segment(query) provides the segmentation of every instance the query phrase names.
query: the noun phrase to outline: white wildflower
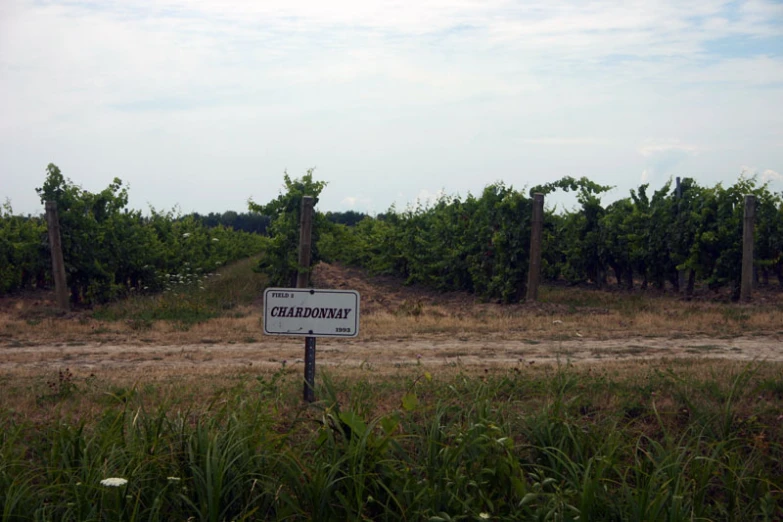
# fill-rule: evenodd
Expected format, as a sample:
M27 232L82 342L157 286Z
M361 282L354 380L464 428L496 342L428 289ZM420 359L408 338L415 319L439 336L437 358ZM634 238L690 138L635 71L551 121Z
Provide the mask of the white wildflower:
M191 236L191 233L185 233L181 236L186 239Z
M482 512L479 514L479 518L486 520L490 519L490 514L485 512Z
M127 479L116 477L111 477L101 480L100 483L101 485L109 487L119 487L123 486L127 484Z
M220 240L217 238L212 238L213 243L214 242L218 242Z

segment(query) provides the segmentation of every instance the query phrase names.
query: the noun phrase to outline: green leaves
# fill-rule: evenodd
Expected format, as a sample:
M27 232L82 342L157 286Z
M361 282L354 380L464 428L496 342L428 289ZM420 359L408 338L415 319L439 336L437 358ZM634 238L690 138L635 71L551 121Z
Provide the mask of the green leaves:
M737 297L741 267L742 220L745 194L755 194L757 198L756 243L756 264L767 279L770 272L781 273L783 245L783 206L780 195L770 193L767 186L757 187L755 179L742 178L726 189L720 184L712 188L700 187L693 179L684 178L678 191L669 182L649 196L646 183L631 192L629 198L619 200L604 208L592 189L583 188L579 200L583 207L579 211L558 215L550 213L546 216L544 243L544 275L551 279L563 278L571 282L590 281L599 285L604 284L608 269L614 270L618 285L632 289L635 279L640 279L644 288L649 282L662 289L668 281L675 288L679 287L679 270L691 270L689 291L696 276L711 288L730 286ZM577 186L566 179L542 187L545 192L559 187L568 190Z
M279 194L277 198L264 205L257 204L251 200L248 204L250 211L269 216L271 221L268 231L273 239L256 269L269 276L269 286L295 287L298 269L298 254L300 215L303 196L310 196L314 197L314 206L317 205L319 195L326 186L326 182L312 180L314 169L310 168L302 178L291 179L287 173L284 174L284 191ZM321 259L318 242L322 230L328 225L324 216L317 213L314 217L312 231L311 265L315 264Z
M350 264L363 266L376 273L393 274L403 277L408 284L422 284L444 291L460 290L473 292L486 299L498 299L504 302L518 301L524 293L528 266L531 204L529 198L500 182L485 188L480 198L470 195L463 200L458 197L442 197L431 207L415 207L398 213L393 207L384 215L374 218L365 218L353 227L332 228L325 236L328 255L330 259Z
M741 261L743 200L745 193L757 196L756 263L765 281L774 273L783 281L783 200L765 186L757 187L754 179L741 179L731 187L702 188L692 179L684 178L676 190L669 181L652 193L646 183L631 191L629 196L604 207L599 196L610 188L585 179L566 178L533 188L530 192L577 191L581 209L566 213L545 212L542 263L543 278L573 283L590 282L602 287L612 271L618 284L630 290L639 279L643 288L651 284L662 290L667 283L679 289L679 270L690 270L689 290L696 277L712 288L727 286L738 289ZM410 207L401 213L392 208L383 216L365 218L352 227L334 225L325 233L323 246L328 259L366 268L375 273L401 275L408 284L423 284L443 291L466 291L505 303L519 301L525 292L529 254L531 199L500 182L486 187L480 197L443 197L430 207Z
M415 410L419 404L419 400L415 392L411 391L403 395L401 402L402 407L404 410L409 412Z
M670 182L651 193L647 183L630 192L630 196L605 206L599 197L612 187L568 176L533 188L531 192L575 191L581 208L570 213L545 212L542 269L544 279L605 284L613 271L617 284L631 289L637 280L663 289L667 282L678 288L680 269L689 271L689 291L697 278L711 288L730 286L736 294L739 288L744 195L756 195L756 262L762 283L775 274L783 283L783 198L752 178L740 178L733 186L702 187L688 177L674 190ZM528 271L531 199L501 182L487 186L479 196L442 197L430 207L417 206L372 217L347 212L345 216L316 214L313 222L312 265L321 260L365 267L373 273L398 275L408 284L423 284L442 291L468 291L486 299L507 303L520 300L524 294ZM102 302L135 289L161 289L166 274L177 273L186 261L206 272L224 263L258 252L262 246L258 235L234 233L224 226L206 228L205 218L152 211L151 218L127 209L128 191L117 177L102 191L94 195L69 181L54 164L48 165L46 181L37 190L42 199L58 202L68 281L75 301ZM283 189L277 197L264 205L249 201L249 208L264 224L270 219L268 247L256 270L267 273L271 285L294 286L298 267L299 222L302 197L309 194L317 201L327 182L313 180L312 168L297 180L284 173ZM40 218L13 216L7 203L0 218L0 293L47 281L49 270L45 225ZM233 223L239 215L225 213L226 223Z
M431 381L417 372L393 374L375 379L324 377L317 393L320 402L301 406L301 382L296 372L279 371L265 377L243 376L230 383L200 379L150 383L130 389L103 377L63 400L67 408L33 409L34 417L14 408L0 411L0 519L5 520L335 520L457 520L464 521L571 520L779 520L781 516L783 433L779 420L781 365L773 362L748 365L724 362L695 366L691 362L671 360L661 371L645 365L619 372L565 365L543 371L438 374ZM416 389L419 404L411 410L399 404L399 397Z
M163 289L172 274L181 273L186 265L190 271L211 272L224 264L259 252L265 239L258 235L238 232L222 227L209 229L193 216L182 218L172 212L162 213L151 209L151 217L142 216L141 212L127 209L129 191L117 177L102 192L92 193L84 190L65 177L57 166L49 164L45 181L37 190L42 202L52 201L57 203L67 281L73 301L88 304L104 302L134 291L142 292ZM48 248L46 223L40 218L13 216L10 204L5 204L0 217L0 294L28 286L44 286L49 278L51 255Z
M51 265L47 263L46 234L46 224L44 220L38 217L14 216L10 203L6 202L0 209L0 295L44 282L48 275Z

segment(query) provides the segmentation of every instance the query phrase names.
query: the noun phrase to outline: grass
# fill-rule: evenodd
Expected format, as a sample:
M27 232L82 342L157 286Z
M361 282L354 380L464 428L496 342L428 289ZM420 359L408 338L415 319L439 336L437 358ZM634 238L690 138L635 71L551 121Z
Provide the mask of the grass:
M781 417L783 365L672 361L668 363L572 367L568 364L518 367L490 373L440 369L434 374L424 365L402 368L397 375L379 376L365 371L359 376L320 374L315 405L302 405L300 373L283 365L271 373L238 372L204 377L172 376L168 382L120 382L107 375L83 379L66 374L53 388L35 378L0 383L0 512L3 520L432 520L738 520L777 520L783 517L783 423ZM115 487L100 485L103 478L126 478L127 484Z
M357 366L333 366L317 380L317 404L302 404L301 365L291 358L292 348L275 338L272 363L226 367L201 365L232 343L271 343L261 332L258 302L263 284L249 260L224 268L219 276L157 296L139 296L95 310L64 315L21 301L2 307L0 336L7 347L58 343L32 352L33 360L45 353L104 341L115 356L114 344L162 344L153 360L187 359L194 363L185 372L151 364L133 372L117 366L88 373L73 366L43 372L21 352L8 355L14 368L0 382L0 520L20 520L327 520L641 520L780 520L783 516L783 363L750 364L697 358L617 362L620 358L651 355L651 349L630 338L731 337L750 334L779 335L783 317L779 301L756 306L681 301L673 297L544 287L539 303L503 307L462 298L459 303L403 295L363 315L360 344L322 345L322 353L360 350L362 341L373 340L379 353L403 339L455 339L466 343L441 362L436 351L387 366L373 354ZM499 342L483 351L477 341L491 338L516 340L501 349L522 356L546 339L560 341L556 365L525 361L489 365ZM570 365L567 339L621 339L593 354L616 362ZM707 357L721 347L706 340L688 349ZM483 357L485 362L464 366L457 354ZM108 477L128 480L114 487L100 483Z
M197 277L191 274L185 274L184 283L177 281L176 275L172 276L174 281L165 291L159 294L135 296L99 308L92 314L95 319L111 321L127 320L133 330L151 330L154 321L171 321L186 325L202 322L228 314L238 307L251 305L264 290L265 278L251 269L258 263L258 256L234 263L215 273Z
M756 304L744 305L706 301L682 301L677 295L639 292L634 293L554 286L541 288L539 302L505 306L481 302L466 295L424 293L419 289L396 288L393 293L387 288L373 288L362 282L369 291L362 294L362 319L360 339L366 340L435 337L475 340L479 338L512 339L532 344L547 339L625 339L635 337L704 337L771 336L780 335L780 326L783 322L783 295L769 291ZM208 278L189 278L190 284L175 284L170 291L155 295L140 295L91 310L83 310L64 315L57 312L51 303L9 298L0 304L0 341L9 345L24 343L49 343L68 338L76 341L111 342L146 339L161 343L199 342L203 337L240 343L249 338L261 338L260 299L264 284L264 277L252 271L257 259L247 259L221 269L216 276Z

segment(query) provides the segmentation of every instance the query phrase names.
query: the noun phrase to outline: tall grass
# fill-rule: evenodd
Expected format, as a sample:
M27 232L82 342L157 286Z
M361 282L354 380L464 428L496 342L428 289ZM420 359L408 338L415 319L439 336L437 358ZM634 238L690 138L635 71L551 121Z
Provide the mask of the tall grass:
M335 520L561 520L674 521L685 520L780 520L783 515L783 429L780 414L781 366L721 364L706 372L675 361L662 370L650 367L623 373L562 365L540 369L524 367L497 374L431 375L424 366L372 383L323 375L317 391L321 401L307 407L299 402L301 386L298 375L283 368L271 376L238 375L233 385L202 390L201 399L184 408L176 387L163 391L153 384L120 395L108 382L52 401L37 402L36 411L0 411L0 512L3 520L202 520ZM126 479L128 484L108 487L100 482L111 477Z
M174 321L187 325L200 322L229 313L238 306L249 305L262 293L267 277L253 271L259 257L255 256L226 266L216 272L207 274L194 272L186 267L178 274L169 274L169 280L163 292L147 295L138 295L100 307L92 314L96 319L109 320L129 320L139 329L150 328L155 320Z

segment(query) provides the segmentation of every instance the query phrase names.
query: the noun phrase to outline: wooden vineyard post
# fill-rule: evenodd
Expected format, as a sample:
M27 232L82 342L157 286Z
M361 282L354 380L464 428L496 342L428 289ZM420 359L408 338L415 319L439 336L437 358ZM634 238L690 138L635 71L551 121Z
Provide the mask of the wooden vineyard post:
M681 269L683 270L678 270L678 291L682 294L687 294L687 281L688 273L686 269ZM682 203L682 193L681 178L676 176L676 181L675 198L677 202L676 212L679 215L681 211Z
M754 235L755 207L755 195L746 195L744 201L743 241L742 269L741 274L740 299L744 302L750 301L752 297L753 273Z
M57 205L55 201L46 201L45 206L49 243L52 257L52 270L55 287L56 298L58 307L64 311L69 311L70 307L61 242L61 238Z
M297 283L297 288L306 288L310 286L312 224L314 201L313 196L304 196L302 201L300 221L300 232ZM303 397L305 402L315 402L315 396L314 390L315 380L316 337L307 336L305 340L305 349L304 390Z
M542 249L541 245L543 224L543 215L544 195L540 193L535 193L533 200L533 205L531 225L530 256L528 271L528 282L527 286L526 299L532 301L536 301L538 296L538 290L540 279Z

